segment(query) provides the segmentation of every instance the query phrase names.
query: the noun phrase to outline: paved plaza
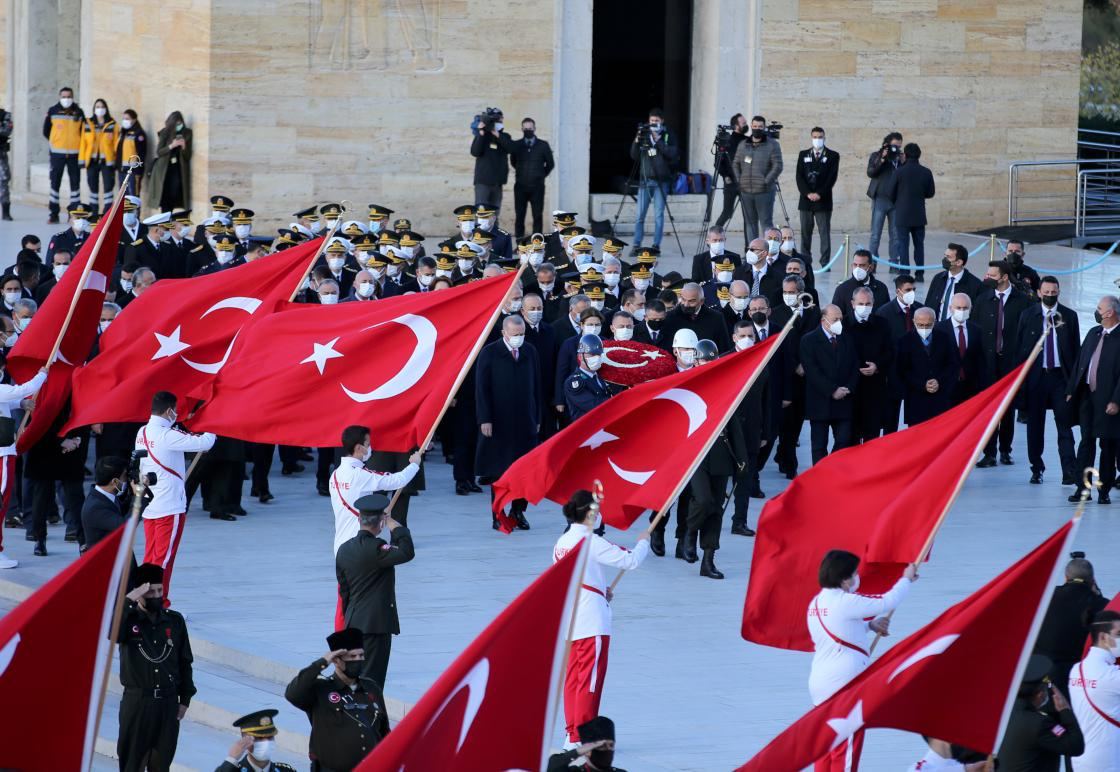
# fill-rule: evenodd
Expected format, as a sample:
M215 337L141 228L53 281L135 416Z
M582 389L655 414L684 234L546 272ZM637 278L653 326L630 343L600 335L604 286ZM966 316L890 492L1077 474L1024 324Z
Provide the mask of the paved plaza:
M742 641L739 631L753 540L730 535L727 516L717 563L728 578L721 582L700 578L697 567L671 558L652 558L619 585L613 605L615 629L602 712L617 723L619 767L631 770L727 770L744 761L811 707L806 686L811 655L761 647ZM187 769L216 768L236 735L219 728L235 715L268 706L280 708L281 759L305 768L306 718L282 701L280 681L324 652L334 610L336 589L332 553L333 522L329 500L315 495L313 464L300 476L280 477L278 463L272 485L276 500L264 507L246 496L247 516L229 524L192 513L182 540L171 595L174 607L186 615L196 654L198 692L184 728L177 761ZM450 469L437 449L426 461L427 491L412 502L410 521L417 559L398 569L397 589L402 633L394 642L386 693L397 701L414 703L470 640L550 563L552 544L564 526L559 505L547 502L527 512L533 530L505 536L491 530L487 495L454 496ZM1017 425L1013 466L974 471L938 537L930 564L894 619L892 641L907 635L980 586L1051 534L1074 510L1065 500L1073 488L1058 485L1056 442L1051 428L1045 453L1051 472L1042 486L1029 486L1024 425ZM61 526L50 529L48 558L34 558L21 530L5 530L6 552L21 562L20 568L0 573L0 614L76 557L74 546L63 543ZM1089 505L1076 543L1097 566L1099 584L1110 597L1120 588L1120 506ZM917 735L875 729L867 735L862 770L899 770L924 755L925 746ZM1079 310L1083 331L1092 325L1092 306L1120 274L1120 258L1109 258L1100 267L1062 278L1062 302ZM1083 266L1100 255L1053 247L1028 247L1026 260L1042 274ZM11 257L23 232L51 233L39 208L16 207L17 223L0 223L0 248ZM116 694L110 692L98 750L108 754L116 734ZM981 239L934 232L927 239L927 255L939 258L944 242L957 239L974 249ZM772 497L787 484L771 463L761 473L761 488ZM843 276L840 266L817 278L822 299ZM627 533L607 534L625 546L633 542L646 522L642 519ZM802 470L809 465L808 425L799 454ZM755 524L763 501L751 501L750 523ZM986 252L974 258L973 272L981 273ZM114 763L100 756L97 768L112 769ZM735 235L728 246L738 252L742 236ZM860 497L859 489L837 491L838 495ZM562 741L559 724L552 737L558 747Z

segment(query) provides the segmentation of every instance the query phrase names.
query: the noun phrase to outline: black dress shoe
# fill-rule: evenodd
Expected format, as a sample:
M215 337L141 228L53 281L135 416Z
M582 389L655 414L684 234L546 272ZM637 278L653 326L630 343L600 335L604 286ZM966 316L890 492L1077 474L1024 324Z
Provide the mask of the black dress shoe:
M41 541L38 541L32 553L36 556L44 557L48 555L47 548L46 550L45 542Z
M21 516L17 515L10 515L5 518L4 525L5 527L14 528L23 527L23 520Z
M1111 504L1111 500L1109 495L1107 491L1101 491L1098 495L1098 504Z
M281 473L284 477L303 472L306 468L302 465L297 463L297 464L286 465L281 468Z
M1062 485L1073 485L1077 483L1073 475L1064 474L1062 478Z
M757 499L766 499L766 494L761 490L760 486L756 485L749 491L749 497Z
M1003 465L1013 465L1014 463L1009 453L1004 453L1000 455L999 463Z
M976 468L991 468L996 466L997 464L995 457L986 455L976 464Z
M738 535L752 537L756 535L756 531L745 525L734 524L731 529L731 535Z
M260 504L267 504L275 498L271 493L264 493L258 497Z
M210 519L220 520L225 521L236 521L237 519L234 515L214 512L209 515Z
M330 493L326 486L316 486L316 489L319 496L329 497Z
M240 507L231 510L231 514L239 516L247 516L247 511Z
M513 516L516 521L516 528L519 530L530 530L530 525L523 512L516 512Z
M467 482L467 488L469 492L474 493L480 493L484 490L475 482L472 480Z
M1082 499L1083 489L1079 487L1075 492L1068 497L1068 501L1071 503L1079 503Z
M717 569L714 563L714 550L705 550L700 569L700 575L704 577L720 580L725 578L724 574Z
M665 555L665 549L664 532L656 529L650 534L650 550L655 556L662 557Z
M1030 478L1029 483L1037 485L1043 483L1043 477L1041 472L1034 472Z
M57 513L48 517L48 521L49 525L57 525L61 522L61 518Z
M78 536L76 532L67 532L64 537L64 541L68 543L74 543L78 542Z
M792 480L796 478L797 474L796 470L790 470L785 473L785 475L788 480Z
M460 481L455 483L455 494L461 496L465 496L469 495L470 490L466 483Z
M496 515L492 515L492 529L500 531L501 530L501 526L498 519Z

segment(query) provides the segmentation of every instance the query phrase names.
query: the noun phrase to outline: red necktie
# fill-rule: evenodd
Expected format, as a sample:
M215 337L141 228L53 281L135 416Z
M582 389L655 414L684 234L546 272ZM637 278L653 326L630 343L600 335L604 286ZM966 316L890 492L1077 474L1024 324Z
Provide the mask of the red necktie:
M997 355L1002 353L1003 344L1004 311L1003 300L1003 296L997 293L997 314L996 345L995 347Z
M965 380L965 371L963 365L966 355L967 347L964 330L964 324L958 326L958 332L957 336L958 348L961 364L959 375L960 380Z
M905 328L907 332L911 331L913 329L912 320L911 307L907 306L905 309Z

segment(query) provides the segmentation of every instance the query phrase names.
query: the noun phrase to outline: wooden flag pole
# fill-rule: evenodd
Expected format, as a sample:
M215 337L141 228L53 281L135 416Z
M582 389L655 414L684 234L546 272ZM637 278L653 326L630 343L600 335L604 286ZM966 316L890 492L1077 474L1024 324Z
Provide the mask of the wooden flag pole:
M501 301L496 307L487 325L479 337L459 373L446 399L422 444L418 448L419 452L423 453L431 442L440 424L456 395L487 339L502 310L518 283L528 263L526 258L522 258L515 280L510 285ZM386 513L389 514L401 495L404 488L395 491L386 509Z
M687 472L677 484L646 530L646 535L651 535L677 499L711 448L747 393L780 347L800 317L799 313L793 313L753 373L742 385L737 396L720 422L718 427L709 437L700 453L692 461ZM811 295L803 292L799 299L800 303L799 310L809 309L814 305ZM618 574L610 586L612 593L625 573L623 568Z
M1009 409L1010 405L1042 349L1048 335L1063 324L1060 313L1055 311L1044 333L1039 337L1024 363L1011 387L1005 395L999 408L989 422L979 443L974 451L972 461L980 453L996 430L1004 413ZM960 475L949 498L941 512L913 565L917 569L927 558L931 550L936 536L956 500L959 496L973 466L971 462L964 474ZM878 632L868 652L873 653L879 641L883 636ZM889 620L893 615L893 610L884 615Z

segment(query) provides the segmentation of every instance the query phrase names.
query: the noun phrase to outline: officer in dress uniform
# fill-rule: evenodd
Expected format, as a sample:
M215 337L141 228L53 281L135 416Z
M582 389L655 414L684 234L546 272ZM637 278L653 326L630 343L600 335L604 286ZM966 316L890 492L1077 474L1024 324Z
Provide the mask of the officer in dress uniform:
M205 227L209 221L221 220L223 225L229 225L230 217L229 213L234 208L234 203L232 199L223 195L215 195L210 198L211 206L211 217L202 223L196 228L194 236L192 240L197 244L205 243Z
M399 247L408 263L405 280L413 279L415 275L414 270L417 260L425 255L423 244L425 237L421 234L409 228L396 229L400 239Z
M485 253L485 249L480 245L470 241L458 241L455 256L456 264L451 277L453 284L458 285L476 281L483 278L478 262Z
M120 671L123 693L120 702L117 750L121 772L164 772L171 768L177 744L180 720L185 713L196 690L192 674L193 657L184 618L178 612L163 608L163 568L144 562L134 573L135 588L128 593L118 632Z
M125 253L129 245L136 241L143 239L147 229L139 220L139 212L142 200L138 197L131 195L125 195L122 205L124 211L122 228L119 235L116 264L123 264Z
M998 755L1000 769L1004 772L1058 772L1062 756L1080 756L1084 751L1084 737L1067 699L1050 680L1048 674L1054 669L1051 660L1043 655L1033 654L1030 658L1012 710Z
M603 240L600 245L601 253L601 257L605 260L606 257L613 257L619 260L623 267L624 273L629 270L626 264L622 259L624 251L628 244L614 235Z
M286 688L285 697L291 704L307 713L311 726L309 752L313 772L327 772L353 769L389 732L388 716L381 688L373 679L362 677L361 673L365 663L361 630L347 627L326 638L330 651L300 671ZM330 665L335 667L331 676L320 675Z
M453 211L457 221L457 229L451 237L457 242L463 240L469 239L475 229L477 221L476 206L467 204L456 207Z
M249 250L252 231L252 224L255 213L254 211L246 208L238 208L231 211L230 215L236 241L236 251L238 256L244 256Z
M49 265L53 256L56 251L66 252L75 257L89 235L89 228L91 212L89 207L80 203L71 203L67 209L70 219L69 228L54 235L49 242L44 260Z
M564 401L570 420L574 421L610 398L611 393L607 386L597 373L601 366L604 349L600 336L588 334L580 338L577 350L578 367L564 382Z
M172 211L170 224L171 240L172 244L183 253L189 255L196 245L190 237L194 224L191 218L191 209L180 209Z
M223 270L245 264L245 259L237 254L237 243L234 237L227 233L216 238L214 243L215 257L214 261L205 266L194 275L197 276L205 276Z
M234 721L233 725L242 731L239 739L231 748L229 754L215 772L296 772L295 768L288 764L270 761L275 748L278 731L273 720L279 711L275 709L265 709L248 714Z
M123 260L124 264L134 263L152 269L159 278L180 278L169 274L175 266L175 260L167 260L170 256L170 246L164 240L164 234L171 226L171 212L163 212L146 218L142 223L144 234L131 242L125 249Z
M479 204L476 209L476 227L490 235L492 240L491 252L498 257L505 259L511 258L513 242L509 233L497 226L497 210L493 207L486 204Z
M553 222L553 231L545 239L545 259L557 266L562 263L567 263L567 258L565 249L566 244L561 235L562 230L575 225L577 213L557 210L552 212Z
M383 205L375 204L369 204L367 208L368 210L368 231L371 235L378 236L382 230L387 228L389 216L395 211Z

